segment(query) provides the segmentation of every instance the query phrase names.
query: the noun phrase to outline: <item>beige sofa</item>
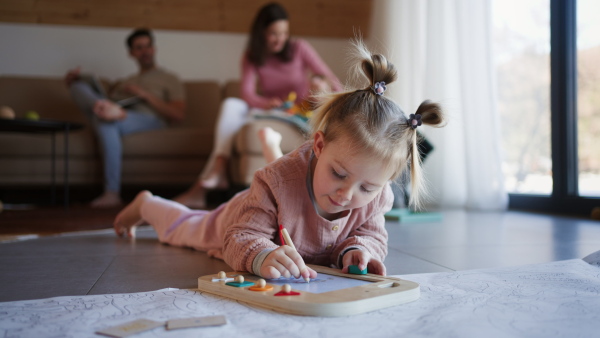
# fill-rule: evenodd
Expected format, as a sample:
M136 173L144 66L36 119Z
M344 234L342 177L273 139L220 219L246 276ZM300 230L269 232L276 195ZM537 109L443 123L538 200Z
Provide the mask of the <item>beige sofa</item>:
M187 111L185 120L163 130L139 133L123 137L123 166L122 179L123 185L155 185L160 184L187 185L195 180L207 161L213 144L215 122L222 99L229 96L239 96L239 84L234 81L221 86L216 81L185 81ZM64 120L83 124L84 128L71 132L69 136L69 184L102 184L102 170L99 149L92 131L87 122L72 101L61 78L26 77L18 76L0 76L0 106L10 106L21 119L27 111L34 110L44 119ZM35 186L51 184L51 137L46 134L33 134L0 132L0 186ZM258 120L249 124L237 135L230 173L233 184L249 185L254 171L264 165L256 133L260 127L268 125L284 134L283 152L291 151L304 140L304 136L292 124L270 120ZM61 183L63 175L63 134L56 134L57 163L57 183Z

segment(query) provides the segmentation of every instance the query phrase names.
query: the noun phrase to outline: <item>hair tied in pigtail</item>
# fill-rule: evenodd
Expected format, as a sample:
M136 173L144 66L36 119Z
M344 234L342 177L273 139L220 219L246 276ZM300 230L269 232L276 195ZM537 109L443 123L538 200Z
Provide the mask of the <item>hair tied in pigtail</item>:
M385 82L383 81L379 82L376 82L372 88L375 94L382 96L384 92L385 92L387 88Z
M410 114L408 119L407 121L407 125L413 129L416 129L417 127L422 125L421 114Z

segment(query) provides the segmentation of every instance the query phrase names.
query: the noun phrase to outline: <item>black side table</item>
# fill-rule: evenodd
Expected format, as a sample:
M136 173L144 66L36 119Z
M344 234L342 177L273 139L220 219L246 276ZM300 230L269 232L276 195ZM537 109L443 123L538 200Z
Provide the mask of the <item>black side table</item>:
M83 124L69 122L65 121L49 120L7 119L0 119L0 132L35 133L50 133L52 142L51 179L52 177L52 204L56 204L56 186L55 171L56 147L55 136L57 132L63 132L65 137L64 146L64 203L65 209L68 209L69 203L69 182L68 184L69 168L68 162L69 156L69 131L83 128Z

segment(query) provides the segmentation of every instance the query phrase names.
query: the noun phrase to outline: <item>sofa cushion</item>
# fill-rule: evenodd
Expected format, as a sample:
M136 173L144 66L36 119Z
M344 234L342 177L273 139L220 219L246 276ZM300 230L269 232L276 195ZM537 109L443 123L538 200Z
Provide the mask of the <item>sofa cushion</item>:
M219 83L215 81L190 81L184 83L186 94L186 116L183 121L171 124L174 128L187 128L192 127L207 128L213 131L221 102L221 89Z
M233 81L228 81L223 87L222 97L225 99L225 98L232 97L241 98L241 82L238 80L231 80Z
M131 157L123 161L122 184L137 184L141 185L146 184L174 184L189 185L197 179L199 174L206 163L206 160L200 157L190 158L192 157L168 158L167 160L155 157L145 157L143 158Z
M124 157L139 157L143 156L148 157L208 157L212 148L213 138L213 128L182 128L169 128L132 134L129 135L123 139L123 153Z

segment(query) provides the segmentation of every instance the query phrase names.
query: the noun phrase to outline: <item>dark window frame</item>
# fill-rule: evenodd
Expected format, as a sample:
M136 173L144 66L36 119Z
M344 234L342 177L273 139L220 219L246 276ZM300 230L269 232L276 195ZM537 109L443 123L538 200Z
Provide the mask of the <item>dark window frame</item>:
M551 60L550 66L551 76L551 139L553 190L550 196L518 194L509 194L509 209L522 209L546 212L589 215L594 207L600 207L600 198L579 196L578 185L577 110L577 37L576 33L577 13L577 5L575 0L551 0L550 4Z

